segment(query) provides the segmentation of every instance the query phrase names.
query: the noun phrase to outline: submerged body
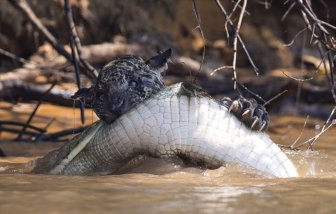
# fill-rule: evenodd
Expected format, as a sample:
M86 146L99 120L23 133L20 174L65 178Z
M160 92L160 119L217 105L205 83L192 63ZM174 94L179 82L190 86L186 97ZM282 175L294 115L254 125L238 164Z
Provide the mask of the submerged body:
M227 107L217 102L195 87L184 83L179 83L166 88L142 103L139 104L118 118L111 125L101 121L94 124L79 136L58 150L50 153L43 158L38 160L33 172L72 175L99 175L112 174L116 172L130 160L139 155L147 155L162 158L177 156L196 164L201 164L212 168L221 166L228 162L238 163L273 175L277 177L298 177L296 169L292 163L276 144L275 145L266 133L253 131L249 129L230 113Z

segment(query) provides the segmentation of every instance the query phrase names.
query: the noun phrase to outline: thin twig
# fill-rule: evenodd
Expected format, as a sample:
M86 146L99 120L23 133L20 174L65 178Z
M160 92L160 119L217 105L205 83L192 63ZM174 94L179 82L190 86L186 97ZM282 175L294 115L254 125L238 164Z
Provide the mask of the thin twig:
M259 75L258 69L254 63L254 62L247 49L242 39L238 32L237 38L238 36L238 40L242 47L245 53L257 76ZM221 11L225 18L225 19L229 21L230 26L234 31L235 29L235 28L232 21L229 17L228 14L222 5L220 1L221 0L214 0L217 5Z
M332 123L323 130L322 130L317 134L313 137L304 142L297 146L291 149L295 150L302 146L306 144L308 144L308 149L312 150L313 149L312 146L322 134L323 134L330 128L334 125L336 124L335 122L332 122Z
M303 60L303 52L306 42L307 33L303 33L305 34L302 34L302 40L300 50L300 69L301 73L303 70L303 66L304 66L303 62L302 58ZM298 109L300 104L301 94L303 83L304 82L298 82L297 86L296 95L295 104L295 108Z
M23 131L14 128L4 127L0 126L0 132L7 132L12 133L19 134ZM35 136L41 133L33 131L27 130L26 130L24 134L26 135ZM15 140L16 142L16 139Z
M335 85L335 81L334 74L335 71L334 62L335 51L332 51L328 46L327 44L325 47L326 50L328 63L330 68L329 72L330 74L331 84L332 88L334 88L333 86ZM325 34L321 35L323 36L323 40L325 41L329 40L326 37L328 36ZM327 74L328 72L328 70L324 70L326 71Z
M317 37L315 34L316 26L317 25L313 24L313 27L311 31L311 35L309 43L311 45L313 45L314 39L318 38Z
M35 142L39 140L41 136L43 136L44 133L40 133L42 134L39 134L35 136L31 137L31 140L35 141ZM44 129L47 130L52 123L57 119L53 118L51 119L50 119L48 123L46 125Z
M47 91L43 94L41 98L38 102L36 106L31 114L28 119L25 126L22 129L18 135L16 139L18 141L20 141L22 138L23 134L27 133L26 132L26 128L27 130L28 125L30 125L30 123L35 115L39 107L44 99L54 87L56 84L56 82L54 82Z
M76 48L77 53L80 61L86 69L90 71L90 73L95 74L93 75L98 76L98 71L88 62L83 58L82 53L82 46L76 29L73 18L71 5L69 0L65 0L64 3L66 14L68 25L71 35L73 39L74 44Z
M305 78L297 78L289 75L283 71L282 72L285 76L289 78L299 82L303 82L311 80L315 77L319 70L321 66L324 62L325 58L325 55L323 59L322 58L319 64L315 70L313 75L309 77Z
M329 88L332 94L333 98L336 104L335 79L335 70L334 57L336 51L333 45L334 41L334 37L329 33L327 29L336 30L336 27L319 19L314 12L311 6L311 2L306 0L294 0L295 4L297 5L301 12L304 21L307 27L311 33L311 43L316 42L321 58L325 56L329 65L329 69L328 70L324 59L323 64L325 68L325 73Z
M231 21L231 18L234 13L238 7L241 1L242 0L238 0L235 4L231 12L228 16L228 17L225 22L225 29L227 37L228 42L229 40L229 35L228 24L230 19Z
M294 44L292 43L294 43L296 38L302 33L307 30L307 27L305 27L305 28L299 31L294 37L291 42L288 43L283 45L283 46L288 47L292 45Z
M238 8L242 8L238 6L240 6L240 4L241 0L238 0L235 4L232 10L231 11L231 12L228 17L230 20L236 10ZM228 21L228 19L226 22L227 25Z
M294 8L295 4L296 3L292 3L288 9L284 14L281 19L282 23L284 21L292 9Z
M267 101L264 99L259 95L247 88L245 85L241 84L238 81L238 85L243 88L251 94L257 98L261 101L263 102L263 106L265 106L271 103L271 102L279 97L288 91L289 90L285 90L279 93Z
M203 45L202 58L200 65L199 71L201 71L204 63L205 55L205 50L206 46L205 41L206 43L205 38L201 25L201 19L195 0L192 0L193 12L194 10L195 17L198 25L197 28L199 31L203 41Z
M26 126L27 129L31 129L42 133L46 132L46 129L44 129L34 126L30 124L20 122L16 121L11 121L1 120L0 122L0 126L4 126L2 125L9 126L17 126L22 127Z
M0 54L5 56L18 62L22 64L28 63L27 62L27 60L23 58L19 57L12 53L0 48Z
M264 99L259 95L249 89L244 85L238 82L238 85L244 89L257 98L264 103L267 101Z
M221 67L214 69L210 74L210 76L214 75L217 71L227 69L233 69L233 67L231 66L221 66Z
M330 125L327 128L327 124L330 123L331 120L334 115L336 110L336 105L331 112L327 120L323 126L319 134L320 135L325 131L331 127L333 125L335 125L336 121L332 121ZM317 138L312 141L311 141L309 145L311 149L312 147L316 141L319 136Z
M285 93L289 91L287 90L285 90L281 92L276 95L275 96L264 103L263 106L265 106L269 104L276 99Z
M44 128L44 130L47 130L54 121L56 121L56 118L53 118L49 120L49 121Z
M236 71L237 52L238 35L241 25L244 14L245 8L246 10L247 0L243 0L243 5L239 17L235 30L233 38L233 60L232 64L234 76L234 89L236 89L237 76Z
M317 18L316 16L308 4L304 4L304 2L306 3L306 1L300 0L295 0L296 3L305 14L309 16L308 17L312 19L315 23L319 25L319 28L327 34L329 34L329 32L321 25L323 25L334 30L336 30L336 26L332 25Z
M323 126L318 134L297 146L291 149L296 149L306 144L308 144L308 149L313 149L313 145L314 145L318 138L330 128L334 125L336 124L336 122L335 120L331 121L331 119L333 116L336 110L336 106L335 106L329 116L328 119ZM329 122L330 124L327 127L327 125Z
M77 57L78 56L81 49L80 41L78 37L77 32L75 28L74 22L73 20L71 6L69 0L65 0L64 2L69 32L69 37L71 50L72 60L75 69L76 81L78 89L79 90L81 89L80 74L80 69ZM84 105L81 101L80 104L80 110L81 122L83 126L85 123L85 118Z
M306 126L307 122L309 118L309 116L308 114L305 120L304 124L298 137L297 138L289 148L292 149L293 149L296 144L302 136L304 130Z
M333 98L336 104L336 99L335 90L333 86L332 85L332 81L329 76L327 70L328 72L327 66L325 61L323 61L324 70L326 71L325 74L325 76L327 80L328 86L332 94ZM324 50L321 43L318 43L318 49L321 59L323 56L323 54L327 54L324 51Z
M248 59L255 72L256 76L259 76L259 70L256 65L255 65L253 60L245 45L245 44L239 35L238 34L238 39Z

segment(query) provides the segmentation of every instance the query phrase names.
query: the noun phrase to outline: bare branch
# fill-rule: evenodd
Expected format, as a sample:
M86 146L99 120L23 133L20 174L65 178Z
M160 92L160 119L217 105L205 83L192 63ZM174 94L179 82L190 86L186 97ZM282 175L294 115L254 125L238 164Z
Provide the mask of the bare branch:
M241 1L242 0L238 0L235 4L231 12L228 16L228 17L225 22L225 29L228 41L229 41L229 33L228 28L229 20L231 20L231 18L234 13L238 7Z
M53 47L58 53L65 57L68 61L72 62L72 58L70 54L66 51L62 43L61 45L57 40L48 30L42 23L32 10L26 0L9 0L10 3L20 10L33 25L37 30ZM97 78L97 76L89 71L84 69L85 72L83 72L91 81L95 82Z
M201 18L196 4L195 0L192 0L193 9L196 19L198 25L197 28L199 31L203 41L203 45L202 58L200 66L199 71L201 71L204 63L205 55L205 38L201 25Z
M259 75L258 70L258 69L255 65L245 45L238 32L237 36L238 40L240 43L245 53L257 76ZM219 8L224 16L225 16L225 19L228 20L229 23L231 28L234 30L235 30L235 28L232 21L229 17L228 14L222 5L220 1L221 0L215 0L216 3Z
M288 9L282 17L281 19L282 23L286 18L287 16L294 7L295 5L295 3L292 3Z
M247 2L247 0L243 0L243 4L240 15L238 21L237 26L236 26L233 38L233 60L232 67L234 74L234 89L236 89L237 76L236 71L237 52L237 47L238 35L241 25L244 14L244 12L246 8Z
M78 89L81 89L80 80L80 70L77 58L77 54L79 57L81 54L81 44L75 28L74 22L73 20L71 6L69 0L65 0L64 2L67 20L69 31L69 37L71 50L72 60L75 68L76 80L77 85ZM81 122L83 126L85 123L84 104L85 103L80 102L80 112ZM96 72L97 73L95 69L94 69L90 71L92 72ZM89 64L86 62L85 60L86 64Z
M5 126L17 126L22 127L26 126L26 129L31 129L36 131L39 132L43 133L47 131L46 130L44 127L44 129L34 126L30 124L25 123L16 121L12 121L0 120L0 127ZM1 131L1 127L0 129Z
M323 59L323 62L326 72L326 77L328 81L329 88L331 92L336 104L335 80L335 71L334 56L336 55L335 51L334 42L334 37L330 34L326 28L330 28L331 29L336 30L336 27L319 19L315 14L311 7L310 2L305 0L295 0L295 3L301 11L302 16L308 28L312 32L311 39L311 44L314 38L316 43L322 59L325 55L329 65L329 69L328 70Z
M68 23L69 30L78 54L79 59L83 66L93 74L96 76L98 76L98 71L83 58L82 51L82 46L76 29L73 18L72 12L71 5L69 0L65 0L64 2L65 6L66 15Z

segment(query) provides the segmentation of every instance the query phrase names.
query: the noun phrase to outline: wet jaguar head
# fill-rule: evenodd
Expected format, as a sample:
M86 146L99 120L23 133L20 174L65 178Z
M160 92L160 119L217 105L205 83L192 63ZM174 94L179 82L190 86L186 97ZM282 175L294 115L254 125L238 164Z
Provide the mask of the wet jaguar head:
M93 91L93 108L99 118L109 123L116 119L116 118L132 108L137 104L146 99L160 90L164 87L163 75L167 68L167 61L171 54L171 49L159 54L146 61L139 57L138 56L128 55L121 57L107 64L102 70L99 76Z

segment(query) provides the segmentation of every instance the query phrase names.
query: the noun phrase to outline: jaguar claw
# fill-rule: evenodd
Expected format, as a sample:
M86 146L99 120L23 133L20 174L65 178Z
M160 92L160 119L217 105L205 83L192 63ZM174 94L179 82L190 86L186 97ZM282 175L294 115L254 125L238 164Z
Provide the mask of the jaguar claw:
M248 116L248 115L252 116L252 110L250 109L248 109L244 111L242 115L244 117Z
M250 128L253 130L253 129L257 123L258 122L258 118L255 118L255 119Z
M239 106L239 102L236 100L234 101L233 101L229 109L229 112L236 112L238 110Z
M260 132L263 131L266 126L266 122L263 122L263 123L259 130Z

